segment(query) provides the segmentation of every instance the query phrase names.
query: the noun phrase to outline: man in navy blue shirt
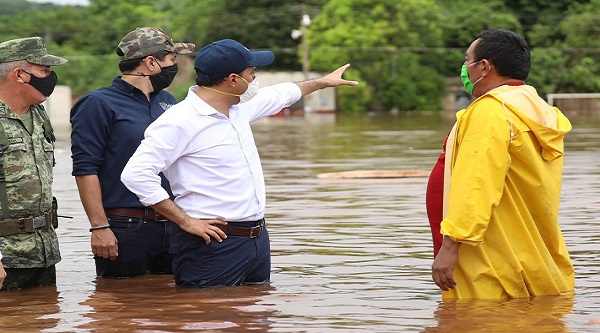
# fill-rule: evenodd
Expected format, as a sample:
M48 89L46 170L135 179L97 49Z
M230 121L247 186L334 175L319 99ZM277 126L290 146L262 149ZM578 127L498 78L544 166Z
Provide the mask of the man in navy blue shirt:
M129 191L120 181L120 175L125 165L144 137L144 130L168 108L176 103L175 98L163 89L169 86L177 73L176 55L191 53L196 45L188 43L175 43L161 28L145 27L130 32L121 41L115 51L121 60L118 66L123 75L115 78L111 86L102 88L80 98L71 110L73 171L83 206L91 225L91 247L94 255L97 275L103 277L121 278L139 276L149 273L172 273L172 256L169 252L171 233L171 222L153 210L142 205L137 196ZM167 180L163 177L163 186L171 194Z

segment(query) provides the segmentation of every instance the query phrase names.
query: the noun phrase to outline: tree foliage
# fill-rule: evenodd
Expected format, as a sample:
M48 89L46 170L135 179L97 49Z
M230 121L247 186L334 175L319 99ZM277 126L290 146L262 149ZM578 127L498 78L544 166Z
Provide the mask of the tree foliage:
M359 75L361 83L366 86L369 93L367 99L363 91L358 91L353 103L363 110L380 111L387 111L391 109L412 110L421 108L426 105L419 105L418 100L432 101L439 106L440 90L413 89L425 81L439 82L442 88L444 78L421 64L416 52L421 49L437 47L442 45L442 32L438 24L440 15L438 6L431 0L402 0L396 1L364 0L331 0L323 9L322 13L313 21L309 36L311 48L310 55L311 67L316 70L328 71L346 62L350 62Z
M273 69L299 70L301 65L295 52L300 42L291 38L291 31L299 28L302 15L306 14L313 18L319 14L318 8L326 3L326 0L285 1L277 0L255 0L251 2L244 0L229 0L220 2L213 10L208 21L206 36L203 44L216 40L227 38L231 38L239 41L251 49L272 49L276 55L275 62L268 68Z
M219 0L205 0L201 1L193 0L159 0L156 5L158 10L171 14L166 16L166 20L164 28L175 38L176 37L183 41L187 41L194 42L198 48L210 42L208 35L213 28L209 28L209 23L211 19L212 15L223 2Z
M31 9L33 5L38 9L44 11L54 11L60 8L60 6L54 5L49 3L41 4L35 4L35 5L24 0L0 0L0 16L11 15Z
M464 59L466 49L478 34L483 31L494 28L501 28L514 31L518 33L523 33L522 28L518 19L506 6L503 1L497 1L481 2L476 0L464 1L443 1L443 14L440 24L443 33L444 51L440 53L425 55L427 62L443 75L448 76L456 76L460 71L460 67Z
M291 30L299 28L302 15L307 14L313 20L307 32L310 48L310 69L316 71L328 72L347 62L352 64L345 77L362 82L357 88L338 87L338 105L345 111L438 109L445 94L445 78L458 76L466 48L481 31L497 27L512 30L524 36L532 48L532 68L528 81L543 94L554 92L600 92L600 0L493 0L485 2L474 0L304 0L297 1L265 0L248 1L240 0L130 0L126 1L90 0L90 6L63 6L33 3L22 0L0 0L0 40L34 36L43 37L50 52L66 57L70 62L65 66L55 67L61 83L70 85L75 95L80 95L109 84L114 76L119 74L115 49L119 41L128 32L141 26L157 26L163 28L177 41L194 42L200 47L216 39L233 38L253 49L272 49L276 54L276 61L268 70L300 70L302 55L300 40L291 39ZM184 86L173 89L184 93Z
M560 78L556 90L570 92L600 92L600 0L591 0L590 3L582 4L576 3L571 6L567 12L567 16L560 23L560 28L565 37L564 46L578 51L569 52L569 57L565 63L567 70Z

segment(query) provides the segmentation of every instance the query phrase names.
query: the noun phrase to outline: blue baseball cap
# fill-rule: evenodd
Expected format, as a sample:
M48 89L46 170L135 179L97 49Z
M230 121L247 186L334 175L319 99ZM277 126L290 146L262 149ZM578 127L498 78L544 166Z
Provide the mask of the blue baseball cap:
M198 53L195 59L194 67L199 78L209 81L227 77L232 73L238 73L249 67L256 67L269 65L274 61L275 55L270 51L251 51L239 42L231 39L223 39L204 46Z

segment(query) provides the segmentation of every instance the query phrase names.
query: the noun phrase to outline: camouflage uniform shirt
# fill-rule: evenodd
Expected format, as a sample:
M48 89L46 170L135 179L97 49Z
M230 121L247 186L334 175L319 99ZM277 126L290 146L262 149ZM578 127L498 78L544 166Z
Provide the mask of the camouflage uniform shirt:
M11 215L4 217L12 219L41 216L51 210L52 200L52 188L54 156L54 144L45 138L41 113L45 111L39 106L32 106L29 110L33 119L33 133L29 133L18 115L8 108L4 103L0 100L0 130L4 130L8 143L8 147L3 157L9 206ZM44 268L56 264L61 260L57 236L53 227L35 229L34 233L19 234L0 237L0 250L3 256L2 263L7 268Z

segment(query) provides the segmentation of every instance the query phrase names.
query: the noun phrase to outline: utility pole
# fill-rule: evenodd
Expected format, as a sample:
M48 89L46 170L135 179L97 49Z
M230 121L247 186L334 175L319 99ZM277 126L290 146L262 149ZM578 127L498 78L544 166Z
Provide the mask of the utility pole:
M301 4L300 7L301 12L300 29L294 29L291 34L291 37L295 40L301 37L302 64L302 69L304 80L310 80L309 74L310 70L309 59L309 44L307 31L311 23L311 20L309 16L306 12L306 8L305 4ZM304 112L310 112L311 108L309 100L310 95L307 95L303 97Z
M306 10L305 3L301 5L302 18L300 23L301 35L302 41L301 39L302 47L302 67L305 81L309 79L309 72L310 68L309 59L309 48L307 32L309 26L311 22L310 17L306 14Z

